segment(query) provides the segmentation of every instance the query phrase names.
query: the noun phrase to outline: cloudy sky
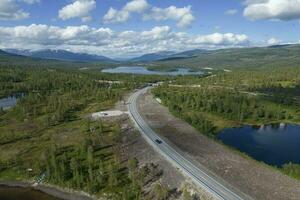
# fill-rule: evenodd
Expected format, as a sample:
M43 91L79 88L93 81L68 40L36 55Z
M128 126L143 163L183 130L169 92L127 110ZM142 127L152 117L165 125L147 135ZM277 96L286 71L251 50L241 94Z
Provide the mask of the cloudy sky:
M94 53L114 57L129 57L152 52L169 50L174 51L180 51L198 48L213 49L235 47L260 46L288 43L300 43L300 0L0 0L0 48L37 49L63 49L78 52Z

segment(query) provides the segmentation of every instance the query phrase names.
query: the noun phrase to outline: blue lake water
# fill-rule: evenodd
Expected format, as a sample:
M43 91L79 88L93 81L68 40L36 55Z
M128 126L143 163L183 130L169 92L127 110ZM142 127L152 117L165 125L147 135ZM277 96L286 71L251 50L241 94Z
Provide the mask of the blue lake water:
M225 144L235 148L247 154L257 160L262 161L268 164L276 166L281 166L286 163L292 162L293 163L300 164L300 126L296 125L289 125L282 124L278 125L267 125L258 127L252 126L244 126L240 128L231 128L225 129L218 134L218 139L222 141Z
M25 95L22 93L18 93L13 95L0 99L0 108L4 109L2 110L7 110L13 107L17 104L17 100Z
M197 72L191 71L189 70L191 69L183 68L178 68L177 70L173 71L165 71L167 72L162 71L158 71L148 70L147 68L138 66L121 66L121 67L105 69L102 70L102 72L109 73L121 73L132 74L151 75L169 75L173 76L180 75L200 75L204 73L200 71Z

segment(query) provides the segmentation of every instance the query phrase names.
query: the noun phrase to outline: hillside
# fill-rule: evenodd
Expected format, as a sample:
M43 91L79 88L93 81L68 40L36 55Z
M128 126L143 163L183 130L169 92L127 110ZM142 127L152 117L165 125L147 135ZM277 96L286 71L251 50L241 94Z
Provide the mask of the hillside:
M147 54L145 54L135 58L130 59L127 61L134 62L148 62L155 61L166 58L170 57L174 54L176 53L172 51L162 51L160 52L153 53Z
M84 53L76 53L64 50L52 50L48 49L35 51L27 50L9 49L5 50L10 53L36 58L50 59L68 61L87 62L104 62L113 63L117 61L114 61L114 60L104 56Z
M95 62L90 62L87 67L87 62L76 61L58 60L55 59L37 58L22 55L18 55L13 53L5 52L7 51L0 50L0 66L19 66L24 67L28 66L45 67L56 67L60 68L64 67L73 68L81 68L85 67L94 68L100 68L104 66L109 66L113 65L112 63L100 62L101 61Z
M245 48L225 49L210 51L203 51L193 52L193 54L189 54L184 52L176 55L177 57L173 56L157 61L153 62L157 68L173 68L179 66L187 66L194 69L199 68L211 67L212 68L225 68L254 67L282 66L300 66L300 45L276 45L278 46L263 47ZM182 55L191 55L189 56L184 57L184 60Z

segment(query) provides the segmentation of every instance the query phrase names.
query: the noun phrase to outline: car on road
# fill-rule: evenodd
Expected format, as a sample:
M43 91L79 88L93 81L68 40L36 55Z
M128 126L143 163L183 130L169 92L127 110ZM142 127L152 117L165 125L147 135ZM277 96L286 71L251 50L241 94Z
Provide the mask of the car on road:
M162 142L161 140L157 139L154 141L159 144L163 143Z

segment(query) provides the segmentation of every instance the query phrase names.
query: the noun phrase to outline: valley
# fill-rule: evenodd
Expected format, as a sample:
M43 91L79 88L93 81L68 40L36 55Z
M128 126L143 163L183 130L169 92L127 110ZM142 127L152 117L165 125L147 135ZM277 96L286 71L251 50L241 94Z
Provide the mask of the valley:
M61 0L57 1L41 0L0 0L0 200L299 200L300 190L300 0L251 0L231 1L167 0L163 1L145 0Z

